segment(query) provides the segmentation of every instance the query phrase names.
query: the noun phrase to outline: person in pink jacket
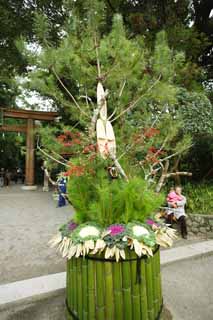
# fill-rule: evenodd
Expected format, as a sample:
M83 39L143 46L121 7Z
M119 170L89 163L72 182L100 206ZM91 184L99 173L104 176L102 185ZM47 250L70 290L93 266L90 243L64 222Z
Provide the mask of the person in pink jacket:
M182 190L179 186L174 189L171 189L170 192L167 197L167 201L169 209L168 208L167 215L167 220L171 225L174 217L175 217L177 221L180 225L181 233L182 236L185 240L187 237L187 229L185 217L186 217L185 211L186 197L182 195Z

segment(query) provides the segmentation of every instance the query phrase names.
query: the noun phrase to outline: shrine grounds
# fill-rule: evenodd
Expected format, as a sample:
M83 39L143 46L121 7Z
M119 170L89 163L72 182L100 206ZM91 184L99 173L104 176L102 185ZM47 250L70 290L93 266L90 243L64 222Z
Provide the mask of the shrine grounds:
M54 274L63 275L65 268L65 262L57 252L53 249L49 248L48 243L49 239L55 234L59 226L68 220L71 216L73 212L72 207L68 206L61 208L57 208L57 203L53 200L51 192L42 192L42 190L32 191L22 191L20 185L0 189L0 289L17 281L29 279ZM210 320L213 313L213 288L212 284L213 274L213 247L212 252L207 255L200 256L195 259L188 259L167 264L169 257L162 251L162 280L164 296L164 302L169 311L164 313L163 320ZM40 299L33 307L24 307L17 313L12 307L5 312L0 311L0 319L7 320L14 320L18 319L25 320L64 320L63 314L64 306L64 290L61 290L59 296L53 295L49 298ZM204 239L190 237L189 240L178 240L174 245L179 252L177 255L187 256L187 250L192 252L206 247ZM169 315L171 311L173 318Z
M67 221L72 214L72 208L67 206L62 208L57 208L57 203L53 200L51 192L44 192L40 189L37 191L22 191L20 185L14 186L13 185L8 188L1 188L0 191L0 269L0 284L7 283L39 276L64 271L65 265L63 260L59 254L57 256L56 249L49 249L48 242L52 236L56 233L59 226Z

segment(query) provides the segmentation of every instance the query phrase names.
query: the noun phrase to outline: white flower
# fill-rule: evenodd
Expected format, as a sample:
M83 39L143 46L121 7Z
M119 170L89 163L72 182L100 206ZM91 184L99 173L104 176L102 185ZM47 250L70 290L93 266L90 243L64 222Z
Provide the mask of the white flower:
M100 234L99 228L98 230L96 227L92 226L86 226L84 227L80 230L79 235L81 238L85 238L89 236L93 236L98 237Z
M139 237L145 235L149 235L149 232L145 227L137 225L135 226L133 226L132 230L134 235L137 237Z

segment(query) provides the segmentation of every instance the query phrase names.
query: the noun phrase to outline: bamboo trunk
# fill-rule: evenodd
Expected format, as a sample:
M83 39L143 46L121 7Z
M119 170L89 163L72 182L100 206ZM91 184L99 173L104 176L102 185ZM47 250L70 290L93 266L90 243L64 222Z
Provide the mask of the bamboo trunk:
M71 298L72 300L71 287L71 277L72 261L68 261L67 259L67 272L66 279L67 283L66 292L66 296L67 302L69 307L71 307L72 303ZM67 310L66 314L66 318L69 320L71 320L71 318Z
M113 278L112 267L112 263L110 262L105 262L105 302L105 319L109 320L113 320L114 318L114 309L113 292Z
M77 280L77 294L78 308L77 310L78 316L81 320L82 318L83 313L82 294L82 259L76 259L77 265L77 272L76 276Z
M163 302L162 299L162 293L161 278L160 262L160 251L159 249L156 253L157 269L157 277L158 289L159 291L158 292L159 302L160 308Z
M141 266L141 258L139 261L135 260L131 261L131 275L132 293L132 319L141 319L140 300L140 279L137 278L137 272L141 270L137 270L139 263ZM136 259L137 256L136 255L133 251L132 253L131 251L130 256L132 259Z
M72 258L73 262L73 280L71 285L73 286L72 290L73 294L73 311L76 315L77 313L77 308L78 310L77 301L77 260L76 258Z
M95 320L95 262L92 261L94 260L89 259L88 262L88 304L89 316L89 320Z
M124 320L131 320L132 318L132 310L131 291L131 275L130 262L128 261L124 261L122 264L122 273L123 291L123 302L125 307L124 316ZM130 256L128 251L126 251L126 259L129 259Z
M159 311L159 301L158 292L157 269L157 257L155 253L152 259L152 268L153 290L153 295L154 311L154 318L156 319L157 316Z
M153 258L148 258L146 261L146 281L147 297L148 315L148 319L150 320L154 320L154 311L153 294L152 276L152 264L150 260Z
M122 263L114 263L113 266L113 275L114 293L114 297L115 315L115 319L123 319L123 307L124 309L123 303L122 284L122 274L121 270L122 266Z
M89 320L88 309L88 260L84 258L82 262L82 295L83 313L83 319L85 320Z
M146 280L146 269L145 265L146 263L145 259L142 259L141 262L141 284L140 288L141 306L141 316L142 320L148 320L148 315L147 298Z
M105 320L105 307L104 290L105 292L104 283L104 265L102 261L98 261L97 263L96 261L96 307L96 319L99 320Z

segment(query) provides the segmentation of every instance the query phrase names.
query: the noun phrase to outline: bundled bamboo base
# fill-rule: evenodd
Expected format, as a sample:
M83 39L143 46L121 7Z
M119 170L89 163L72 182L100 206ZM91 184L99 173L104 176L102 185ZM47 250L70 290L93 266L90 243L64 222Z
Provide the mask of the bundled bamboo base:
M158 319L162 308L162 297L159 247L155 252L153 258L138 258L135 253L129 250L126 254L126 260L118 262L107 260L99 256L94 256L82 258L73 258L67 261L67 320L75 319L84 320L154 320Z

